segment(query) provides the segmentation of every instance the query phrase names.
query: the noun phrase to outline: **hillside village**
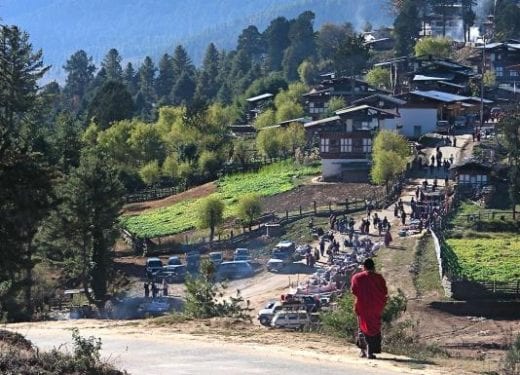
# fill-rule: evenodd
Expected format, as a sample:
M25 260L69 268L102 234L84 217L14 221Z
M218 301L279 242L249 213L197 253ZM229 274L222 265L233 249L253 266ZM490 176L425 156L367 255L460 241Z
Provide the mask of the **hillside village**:
M156 67L149 56L136 70L130 63L123 69L118 51L111 48L98 71L85 51L79 50L65 63L68 78L63 88L56 81L39 88L38 83L48 69L18 27L3 25L0 34L8 47L0 51L5 61L13 61L21 44L27 60L8 68L20 75L19 81L0 78L4 101L0 105L0 178L7 183L0 188L0 231L5 237L0 265L0 311L9 323L0 333L0 346L38 358L38 351L12 332L24 333L34 321L48 321L49 327L62 331L77 326L125 330L127 320L137 332L163 332L170 338L195 332L204 340L243 345L254 343L314 352L312 358L351 355L359 330L350 283L367 259L373 259L388 285L388 299L383 315L383 353L360 363L385 363L411 373L518 374L520 343L520 241L518 211L520 200L520 115L516 81L520 74L520 25L504 15L505 10L520 15L520 5L515 0L499 1L477 17L477 1L434 2L404 0L390 3L395 15L394 26L375 29L369 24L359 33L350 25L327 24L313 31L314 14L309 10L290 20L279 16L262 32L251 25L240 34L236 51L222 51L209 44L202 67L195 67L181 44ZM116 371L100 360L101 347L74 332L75 355L50 361L46 370L58 372L62 360L78 371ZM133 371L154 371L150 364L131 363ZM17 362L0 353L0 370ZM91 354L77 350L82 342Z

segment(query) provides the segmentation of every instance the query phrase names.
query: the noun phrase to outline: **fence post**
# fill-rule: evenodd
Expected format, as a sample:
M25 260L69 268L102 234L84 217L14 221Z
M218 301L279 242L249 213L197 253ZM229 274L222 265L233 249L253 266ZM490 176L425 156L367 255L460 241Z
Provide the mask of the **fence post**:
M345 213L348 213L349 211L349 200L347 197L345 200Z
M302 216L302 207L300 204L299 209L299 215Z
M331 202L329 200L329 214L333 213L332 212L331 206Z
M516 287L516 295L518 296L520 293L520 280L517 280Z
M313 201L314 214L318 213L317 212L317 206L316 201Z
M288 210L286 210L286 220L287 220L289 215L288 214Z

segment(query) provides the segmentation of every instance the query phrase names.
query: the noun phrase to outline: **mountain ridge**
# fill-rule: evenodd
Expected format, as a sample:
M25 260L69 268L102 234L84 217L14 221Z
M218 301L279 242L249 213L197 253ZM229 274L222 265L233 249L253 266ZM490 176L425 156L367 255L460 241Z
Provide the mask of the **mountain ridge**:
M48 78L63 79L62 67L68 57L80 48L92 56L97 66L110 47L118 49L125 62L140 63L148 54L156 63L164 52L172 53L176 44L183 44L196 64L200 63L208 43L213 42L220 49L235 49L237 39L242 29L253 23L262 32L272 19L281 16L291 19L306 10L311 10L316 14L315 31L325 22L341 23L349 22L360 29L367 18L375 26L391 23L391 17L385 6L386 0L373 0L369 4L352 0L266 0L261 3L241 0L223 0L212 2L197 0L173 3L166 0L136 0L132 1L118 0L89 0L3 0L0 9L0 16L4 23L16 24L29 33L34 47L43 49L45 62L54 66Z

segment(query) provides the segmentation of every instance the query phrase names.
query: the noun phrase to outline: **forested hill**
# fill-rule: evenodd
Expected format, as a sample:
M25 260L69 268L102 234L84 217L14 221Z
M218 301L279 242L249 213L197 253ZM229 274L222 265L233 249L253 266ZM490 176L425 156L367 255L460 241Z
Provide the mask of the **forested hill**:
M279 16L291 18L306 10L312 10L316 15L315 29L325 22L341 23L350 22L359 29L368 20L374 26L388 24L392 21L385 0L360 1L356 0L265 0L261 1L245 0L109 0L1 0L0 5L0 17L4 23L15 24L29 32L34 47L43 49L46 63L55 66L49 77L61 77L61 67L70 55L81 48L99 62L111 47L117 48L125 60L139 62L148 54L155 60L164 52L172 52L175 45L180 43L186 47L194 62L198 64L209 42L214 42L220 50L235 48L237 37L242 29L252 24L257 26L260 31L264 30L271 20Z

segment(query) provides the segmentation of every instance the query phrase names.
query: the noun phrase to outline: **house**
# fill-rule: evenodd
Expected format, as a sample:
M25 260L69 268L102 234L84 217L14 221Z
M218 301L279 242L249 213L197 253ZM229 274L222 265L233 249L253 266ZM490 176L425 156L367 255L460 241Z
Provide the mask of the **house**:
M469 159L459 163L455 164L450 167L451 176L455 180L461 185L482 186L488 184L491 176L492 167L486 163L482 162L473 159Z
M253 122L257 118L259 114L272 105L272 100L274 96L272 93L265 93L248 98L246 100L248 104L248 108L246 116L249 124Z
M353 100L379 92L366 82L360 79L353 77L343 77L335 78L335 74L327 74L324 78L317 86L313 88L307 93L303 95L303 103L306 114L314 120L318 119L321 115L327 111L330 99L334 97L339 97L344 99L345 103L349 103Z
M393 36L393 28L382 28L375 30L370 31L362 33L364 40L364 45L375 51L385 51L392 50L395 45L395 39Z
M346 108L336 111L335 115L327 118L309 122L304 125L306 132L314 135L318 140L320 148L320 154L322 161L322 175L324 180L341 180L351 182L364 182L368 181L371 164L372 143L374 135L377 130L385 127L385 122L399 116L395 111L363 104Z
M494 73L497 84L506 84L512 87L515 83L520 85L520 41L514 40L509 40L504 42L489 43L484 45L478 46L476 48L480 53L474 56L471 60L478 68L480 74L482 71L482 52L484 53L484 57L486 68Z

